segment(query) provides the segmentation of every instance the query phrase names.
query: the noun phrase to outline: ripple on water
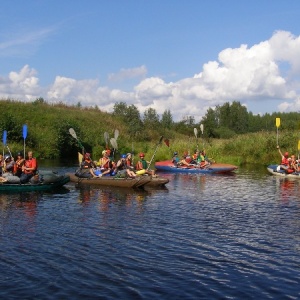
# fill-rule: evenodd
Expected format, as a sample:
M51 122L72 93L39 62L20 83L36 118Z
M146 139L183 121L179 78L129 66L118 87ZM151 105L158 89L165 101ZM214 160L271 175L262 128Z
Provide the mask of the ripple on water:
M300 244L298 234L300 228L299 213L299 182L286 182L264 174L259 175L241 171L234 176L201 176L179 174L171 175L167 190L129 191L100 188L78 188L70 184L66 193L0 197L1 234L0 265L2 277L0 284L2 298L61 299L67 298L78 299L88 298L119 299L151 299L246 298L299 298L298 284L299 280Z

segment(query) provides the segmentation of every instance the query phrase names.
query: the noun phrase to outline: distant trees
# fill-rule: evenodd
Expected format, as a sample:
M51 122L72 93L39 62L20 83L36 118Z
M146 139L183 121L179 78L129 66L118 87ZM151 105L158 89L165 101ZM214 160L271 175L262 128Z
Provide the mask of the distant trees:
M129 105L129 106L124 102L118 102L120 103L115 103L113 110L113 116L119 118L128 126L128 130L131 137L137 137L142 131L144 126L141 119L140 114L137 108L133 105Z
M25 146L29 149L34 149L35 153L41 157L67 157L70 153L76 157L77 150L81 150L76 140L70 135L68 128L72 127L83 142L85 147L88 151L93 151L95 155L101 155L101 149L105 147L104 132L112 133L118 127L124 138L118 140L120 148L130 141L137 141L141 142L157 140L162 135L166 138L172 139L180 135L194 137L194 128L198 128L198 135L200 135L200 124L204 125L203 138L230 138L238 134L252 133L262 131L276 131L275 120L278 116L281 120L280 131L293 132L300 130L300 112L266 114L262 115L254 115L244 106L239 102L225 103L214 108L209 108L203 118L198 123L193 116L186 116L178 122L174 122L170 109L166 109L160 116L154 108L147 108L142 115L134 104L129 105L124 102L115 103L112 113L103 112L97 107L86 108L66 105L60 102L55 104L49 104L41 97L30 103L25 103L20 101L6 100L1 100L0 121L0 136L6 129L8 143L13 153L23 148L22 125L27 124L29 128ZM290 138L289 134L285 134L286 140ZM280 140L284 142L283 135Z
M174 124L172 115L169 109L167 111L166 109L162 115L161 122L162 127L167 129L171 129L173 125Z
M144 113L142 119L139 112L136 106L132 105L128 105L124 102L115 103L113 110L113 116L119 118L127 124L129 132L132 137L138 137L147 139L147 136L141 134L145 129L150 130L155 130L161 134L163 129L172 129L173 124L174 124L172 116L170 110L166 110L163 114L161 120L157 111L153 108L148 108Z
M204 124L206 136L216 138L229 138L236 134L241 134L262 131L271 131L275 129L275 121L276 117L280 117L283 121L280 129L286 129L295 130L299 126L300 114L295 112L291 113L278 113L259 115L253 115L252 112L248 112L246 107L239 102L233 101L230 105L229 101L221 106L217 106L215 109L209 108L207 112L200 122Z

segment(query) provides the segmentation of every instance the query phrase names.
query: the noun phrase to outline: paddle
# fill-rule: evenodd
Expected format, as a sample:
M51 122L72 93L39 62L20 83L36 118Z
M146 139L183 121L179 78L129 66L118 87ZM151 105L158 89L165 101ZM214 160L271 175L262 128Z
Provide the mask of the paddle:
M25 148L25 141L27 137L27 126L25 123L23 126L22 134L24 141L24 147L23 145L24 153L24 159L26 154L25 151L26 153Z
M197 128L194 128L194 133L196 138L197 152L198 150L198 133Z
M119 135L119 131L117 128L114 132L114 139L117 140Z
M7 132L5 129L3 132L2 144L3 142L3 156L4 158L5 146L6 146Z
M300 139L298 142L298 159L299 161L300 151Z
M277 132L277 147L278 145L278 129L280 125L280 118L276 118L276 122Z
M118 146L117 142L115 138L111 138L110 141L110 142L112 146L115 150L118 150Z
M200 124L200 128L202 135L203 149L204 147L204 138L203 133L204 135L204 125L202 124Z
M83 153L82 155L79 151L78 154L78 159L79 165L80 167L83 160Z
M85 151L84 147L83 146L78 138L74 129L73 128L69 128L69 132L74 139L76 139L79 145L82 149L83 154Z
M118 150L118 145L115 139L116 138L112 138L111 137L110 142L113 148L113 155L112 155L114 158L116 150Z
M154 158L159 146L161 143L163 139L163 136L161 136L159 141L157 145L153 155L150 161L148 166L147 171L149 171L149 169Z
M12 156L11 152L7 144L7 132L8 131L4 130L3 135L3 142L4 148L6 146L8 150L11 157L12 157ZM4 149L3 152L4 154Z
M132 166L134 163L134 144L132 141Z
M110 149L108 148L109 140L109 134L106 132L104 132L104 138L106 146L106 149Z

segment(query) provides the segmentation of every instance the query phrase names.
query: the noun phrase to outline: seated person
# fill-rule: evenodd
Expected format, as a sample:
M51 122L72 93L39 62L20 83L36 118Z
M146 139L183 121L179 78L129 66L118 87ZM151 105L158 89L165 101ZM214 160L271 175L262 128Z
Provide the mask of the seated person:
M210 165L209 161L207 159L205 151L206 150L202 150L199 156L199 160L200 168L204 168Z
M92 160L91 161L90 153L85 153L84 158L80 166L80 172L76 174L78 177L85 178L95 178L100 177L95 174L94 169L96 166Z
M191 156L186 152L184 152L183 157L180 161L179 160L178 167L179 165L183 166L181 165L187 166L189 167L192 160Z
M10 156L12 155L7 154L6 156L5 154L4 161L4 172L7 173L11 173L9 174L13 175L15 163L14 159Z
M293 172L299 172L299 169L298 162L295 157L295 155L291 155L291 157L289 161L289 169L293 170Z
M37 169L37 162L36 158L33 157L33 152L31 151L28 152L28 157L25 161L22 167L22 173L20 176L20 182L23 183L29 182L30 179L35 175L36 175Z
M140 159L137 163L136 166L136 174L139 175L147 174L149 175L156 176L154 170L148 170L148 164L151 163L145 160L145 155L144 153L140 153L139 155Z
M14 174L19 177L21 176L22 172L22 168L25 162L25 160L23 156L22 152L18 152L17 154L17 158L15 162L14 169Z
M98 163L97 164L100 168L101 173L100 175L102 176L108 174L110 174L112 170L113 165L111 160L109 156L110 156L110 150L103 150L102 153L102 158L100 158Z
M287 173L292 173L293 171L294 170L290 169L290 164L289 153L287 152L286 151L283 155L282 153L279 146L277 146L278 151L281 157L281 161L279 167L279 169L281 169L285 171Z
M200 161L200 159L199 150L195 150L193 156L192 155L192 159L190 163L190 164L194 165L198 165Z
M126 162L126 154L122 154L120 159L116 164L114 172L118 174L116 175L119 175L123 177L126 177L135 178L136 176L135 172L131 170L130 169Z
M173 166L178 166L178 165L180 161L179 157L178 156L178 152L174 152L173 154L172 163L175 165Z
M126 159L125 159L127 167L131 170L134 171L133 160L132 155L131 153L127 153L126 155Z

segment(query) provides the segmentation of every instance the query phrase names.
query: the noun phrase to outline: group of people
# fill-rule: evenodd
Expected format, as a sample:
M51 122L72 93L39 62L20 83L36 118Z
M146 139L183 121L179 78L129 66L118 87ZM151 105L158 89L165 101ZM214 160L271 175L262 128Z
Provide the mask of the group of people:
M174 166L178 167L183 166L191 167L192 166L196 166L201 168L205 168L209 166L211 163L206 154L205 150L200 151L198 150L199 149L195 150L193 155L191 155L187 152L184 152L184 153L181 159L180 157L179 159L178 152L174 152L173 155L172 161L174 165Z
M0 153L0 174L1 178L8 182L15 183L25 183L29 182L32 177L36 175L38 166L36 158L33 157L33 151L28 151L28 157L25 159L22 152L18 152L15 159L11 154L5 154L4 157Z
M299 172L300 170L300 161L298 161L294 155L289 156L289 154L288 152L282 153L279 146L277 146L277 148L281 157L281 161L279 167L279 169L281 169L285 171L286 173L290 173Z
M111 154L111 150L102 150L102 157L97 161L93 161L91 157L90 153L85 153L82 161L80 165L80 170L75 174L79 177L88 178L96 178L101 177L107 175L109 176L126 177L134 178L139 175L147 174L155 176L155 172L152 170L148 170L149 162L145 160L145 153L139 153L139 159L135 166L133 164L132 153L122 154L119 160L115 161Z

